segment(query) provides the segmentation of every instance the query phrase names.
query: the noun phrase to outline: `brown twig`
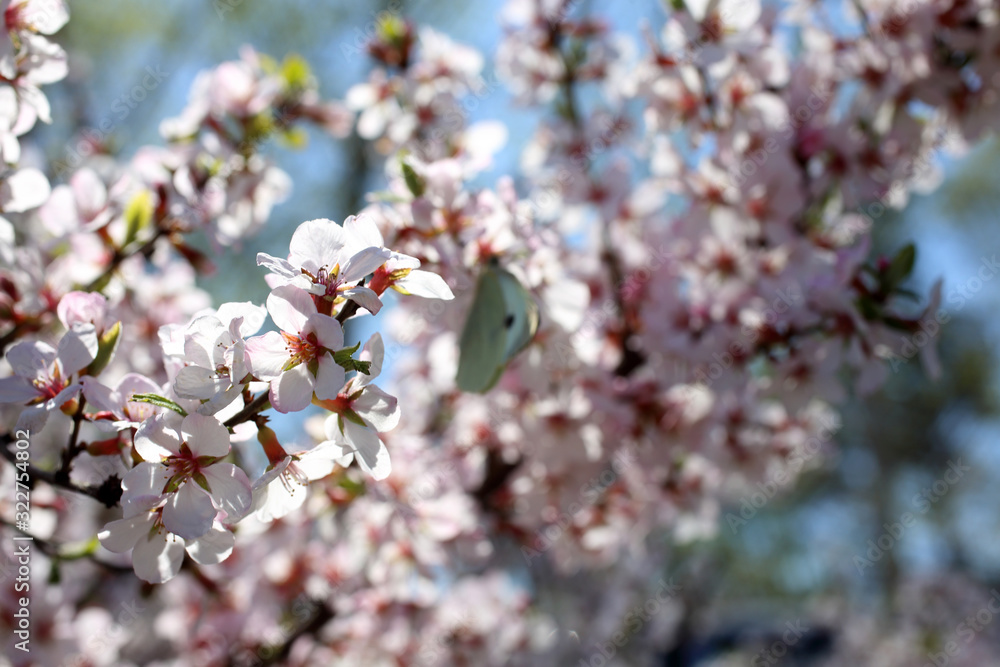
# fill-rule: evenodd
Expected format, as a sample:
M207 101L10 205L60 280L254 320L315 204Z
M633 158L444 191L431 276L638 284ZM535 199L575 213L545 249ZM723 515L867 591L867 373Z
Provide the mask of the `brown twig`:
M110 508L118 504L122 492L120 479L116 476L109 477L100 486L77 486L70 481L67 474L64 480L58 472L52 472L41 469L29 463L26 470L29 476L28 487L32 489L37 481L42 481L54 487L60 488L90 497ZM17 460L15 452L9 450L9 445L13 442L9 435L0 436L0 454L13 465L23 464L27 462Z
M265 391L248 404L238 413L223 423L227 427L232 427L236 425L250 420L250 419L269 405L269 391Z

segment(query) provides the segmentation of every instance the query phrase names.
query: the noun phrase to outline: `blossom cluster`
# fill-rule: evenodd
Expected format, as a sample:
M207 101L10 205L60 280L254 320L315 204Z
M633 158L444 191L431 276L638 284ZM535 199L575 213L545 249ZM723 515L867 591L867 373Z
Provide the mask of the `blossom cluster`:
M143 148L128 162L97 153L52 191L41 172L12 168L0 181L0 297L0 344L6 351L0 410L16 428L55 436L41 441L67 489L120 509L120 515L41 489L44 539L65 543L100 536L85 559L52 559L77 573L99 567L110 592L99 610L86 603L90 590L45 584L46 605L32 612L52 623L51 643L96 664L248 664L283 651L291 664L568 664L620 631L630 609L652 597L675 546L714 534L722 507L778 474L789 484L832 449L844 395L878 389L901 341L938 309L940 286L925 299L906 289L915 251L870 259L870 231L879 217L934 181L936 156L978 142L997 121L1000 21L989 2L950 0L861 0L852 7L859 30L841 34L816 2L796 2L780 9L749 0L672 2L661 31L636 44L570 0L509 0L495 66L516 103L535 108L543 119L522 150L519 173L476 187L508 137L501 122L467 123L468 100L497 93L476 50L395 16L381 22L368 50L376 66L341 102L322 100L307 66L294 56L281 63L253 51L198 76L182 114L161 124L164 146ZM288 177L258 151L266 139L295 133L302 123L315 123L337 139L353 131L385 157L385 187L342 224L316 218L297 227L286 256L258 253L270 291L265 303L212 303L194 281L211 263L190 237L202 233L217 252L253 237L291 186ZM471 395L456 388L461 331L486 266L502 266L538 306L541 324L489 393ZM13 88L51 82L62 52L43 38L65 23L65 14L36 14L62 3L25 0L7 10ZM139 579L165 584L143 598L142 629L158 642L87 641L113 623L115 602L141 595L118 554L128 552ZM677 596L657 600L657 614L645 614L625 652L662 650L686 602ZM402 296L382 317L385 327L362 346L345 343L344 322L382 310L390 289ZM263 412L303 415L303 443L285 446ZM22 124L18 110L1 147L11 165ZM18 93L43 121L44 96ZM391 366L394 396L372 383ZM932 345L920 350L929 374L938 371Z

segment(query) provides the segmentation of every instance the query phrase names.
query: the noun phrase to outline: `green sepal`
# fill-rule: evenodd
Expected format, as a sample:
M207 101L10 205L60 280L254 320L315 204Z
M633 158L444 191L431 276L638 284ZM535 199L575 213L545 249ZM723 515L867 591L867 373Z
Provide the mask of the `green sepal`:
M112 358L119 342L122 328L122 324L119 320L111 327L106 330L99 339L98 344L98 350L94 359L88 366L85 373L93 377L99 375L106 367Z
M403 177L408 189L415 198L422 197L426 190L426 184L423 178L417 174L411 165L404 161L401 161L401 169Z
M209 483L207 479L201 471L195 472L192 476L193 481L199 486L207 492L210 493L212 492Z
M368 427L368 425L356 412L349 408L338 413L342 418L363 427ZM341 424L341 431L343 434L343 427Z

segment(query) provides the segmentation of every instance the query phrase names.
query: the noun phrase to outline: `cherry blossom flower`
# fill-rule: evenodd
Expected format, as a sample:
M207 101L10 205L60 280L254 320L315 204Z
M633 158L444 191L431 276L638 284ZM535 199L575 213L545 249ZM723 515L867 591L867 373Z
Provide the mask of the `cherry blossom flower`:
M343 299L351 299L375 315L381 308L381 303L372 289L356 284L383 264L389 257L389 252L379 247L360 247L352 241L347 220L343 228L326 218L303 222L296 230L291 239L288 260L281 260L265 253L258 253L257 263L266 267L271 271L272 287L283 285L294 285L328 302L331 308Z
M416 258L385 248L382 236L375 222L362 216L351 216L344 222L344 228L360 253L369 248L379 248L388 254L385 262L375 270L369 287L379 296L389 287L402 294L449 300L454 298L454 294L442 278L436 273L419 270L420 260Z
M287 455L271 467L253 483L253 505L251 510L258 521L269 522L284 517L301 506L305 502L309 482L327 477L336 467L335 461L328 452L320 448L314 448L309 450L294 452Z
M114 418L113 425L118 430L129 428L138 428L142 423L156 415L161 409L149 403L130 400L136 394L162 394L162 388L152 380L138 373L129 373L122 377L113 387L109 387L92 377L85 377L83 381L83 393L91 407L108 413Z
M239 396L246 384L249 372L246 357L246 346L245 337L256 333L262 325L266 316L266 309L249 303L228 303L220 306L214 313L196 317L181 335L183 339L183 351L179 356L176 351L172 354L183 366L178 369L173 386L177 396L204 401L198 410L206 414L211 414L230 404Z
M49 414L77 396L83 386L72 377L91 363L97 354L98 342L93 325L76 325L61 338L56 349L45 343L22 341L11 347L5 356L15 375L0 379L0 403L10 403L26 405L17 422L17 429L41 430L48 418Z
M318 446L324 448L336 458L347 461L346 457L353 455L363 469L377 479L383 479L391 473L391 466L387 449L379 434L394 429L399 420L400 410L396 400L371 382L380 375L384 354L384 346L380 334L374 334L366 344L358 358L371 363L368 374L358 373L347 382L334 398L320 403L335 413L326 420L325 433L328 440Z
M109 199L107 189L104 183L93 169L83 168L73 173L68 184L55 187L52 191L51 195L38 212L43 223L54 235L59 236L78 231L92 231L107 225L113 218L113 211L108 207Z
M79 324L88 324L93 325L98 336L104 332L108 310L107 298L99 293L75 291L66 294L62 297L57 308L57 314L64 327L70 329Z
M319 313L310 293L291 285L285 285L273 289L267 300L267 310L281 331L268 333L246 340L247 361L253 374L258 378L270 382L270 403L281 413L300 411L310 404L314 394L321 400L335 398L344 381L345 371L334 359L334 353L343 348L343 331L339 322L330 316Z
M162 510L162 523L165 529L185 539L196 539L208 533L217 519L227 523L234 523L243 517L250 508L252 498L250 482L244 472L233 464L221 461L230 451L230 437L225 427L213 417L197 414L184 417L169 411L147 420L137 431L134 442L136 452L144 460L126 475L123 485L126 490L122 498L123 508L138 503L144 506L149 497L167 498Z
M204 565L210 565L222 562L231 554L235 540L233 533L218 522L212 522L208 531L193 539L184 539L165 528L163 517L167 500L146 494L125 507L125 517L107 524L98 536L102 546L112 552L121 553L132 551L132 565L137 576L150 583L163 583L176 576L180 569L185 551L197 562Z

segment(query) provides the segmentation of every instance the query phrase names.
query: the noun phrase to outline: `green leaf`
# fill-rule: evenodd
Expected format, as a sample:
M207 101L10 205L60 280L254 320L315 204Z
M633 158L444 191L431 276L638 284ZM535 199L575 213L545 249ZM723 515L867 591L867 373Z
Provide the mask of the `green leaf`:
M903 247L892 260L885 274L885 281L886 287L890 290L894 289L908 277L912 271L915 263L916 253L915 244L911 243Z
M126 224L126 235L121 247L126 247L136 239L140 231L149 226L152 221L155 208L152 193L148 190L144 189L132 197L125 209L124 216Z
M98 341L98 350L97 354L86 370L87 375L98 376L106 367L112 358L119 342L122 328L122 324L119 320L111 327L105 331Z
M345 348L334 352L333 356L336 363L348 371L357 371L367 375L370 371L371 362L360 360L353 358L353 354L360 348L360 341L350 348Z
M311 74L310 68L306 60L297 54L289 54L284 60L281 70L281 74L288 89L294 91L298 91L306 88L310 82Z
M362 343L358 342L355 345L349 348L343 348L334 352L334 358L337 363L340 364L346 360L350 359L356 351L357 352L360 348Z
M133 402L149 403L155 406L170 409L185 417L189 414L178 404L165 397L156 394L148 393L134 394L128 399Z
M426 185L424 179L418 175L414 169L405 161L401 163L402 173L406 184L413 196L418 198L422 196L426 189Z
M874 321L879 319L880 313L879 309L872 299L866 296L864 296L859 299L857 303L859 310L867 321Z

